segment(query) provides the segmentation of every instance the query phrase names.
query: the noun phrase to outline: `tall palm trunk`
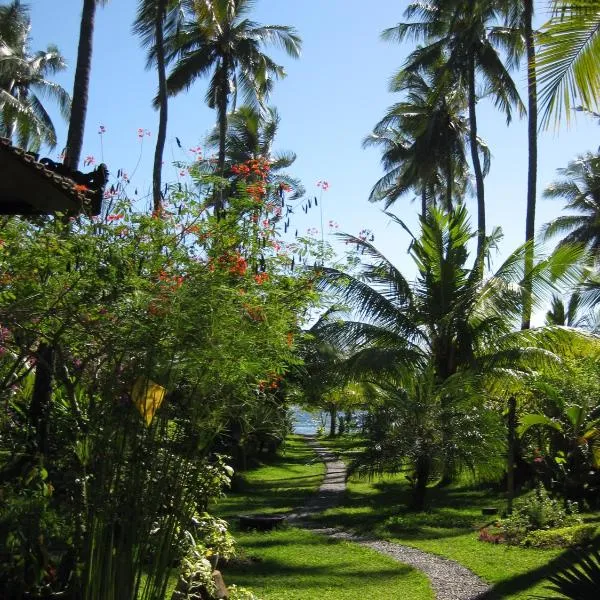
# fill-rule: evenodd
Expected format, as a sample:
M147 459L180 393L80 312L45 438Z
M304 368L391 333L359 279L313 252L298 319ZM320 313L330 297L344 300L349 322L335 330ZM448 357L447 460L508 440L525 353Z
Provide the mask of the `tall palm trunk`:
M470 125L469 137L471 156L476 183L477 211L478 216L477 253L478 266L483 276L483 255L485 244L486 226L485 203L483 173L478 151L477 134L476 98L475 81L475 57L472 51L469 58L468 79L468 105Z
M228 123L227 114L229 95L229 71L228 64L224 61L222 67L221 82L219 88L217 102L219 133L218 175L224 176L225 170L226 148L226 139ZM224 199L222 187L215 199L215 211L218 216L223 207Z
M423 219L426 219L427 215L427 196L426 185L424 184L422 185L421 194L421 215Z
M72 169L77 169L80 159L83 142L88 99L88 95L92 56L94 23L97 0L84 0L81 22L77 60L73 91L71 115L68 133L64 164Z
M331 403L329 406L330 426L329 437L333 438L336 436L337 414L337 405Z
M535 50L533 28L532 24L533 18L533 0L525 0L524 15L524 24L527 59L528 97L528 146L529 150L528 163L528 177L525 240L531 244L526 250L525 261L524 301L522 320L522 329L530 329L532 306L532 291L531 280L528 276L533 266L534 258L533 242L535 231L536 192L537 176L537 129L538 117L537 94L537 81L535 67Z
M448 214L451 214L453 209L452 203L453 187L454 181L453 164L452 155L448 153L447 161L446 186L446 210Z
M155 46L159 85L159 127L154 158L153 175L153 208L155 214L159 214L162 202L162 197L161 190L162 184L161 180L163 156L167 130L168 110L168 99L166 77L165 55L164 42L164 21L166 10L167 0L157 0L155 20Z

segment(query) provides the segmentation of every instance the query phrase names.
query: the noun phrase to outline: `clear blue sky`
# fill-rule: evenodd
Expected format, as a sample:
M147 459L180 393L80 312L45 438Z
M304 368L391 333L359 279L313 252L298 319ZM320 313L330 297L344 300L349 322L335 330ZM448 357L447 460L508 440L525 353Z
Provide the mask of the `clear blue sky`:
M408 236L381 214L381 207L367 202L369 191L381 173L378 151L361 149L361 142L395 98L387 92L387 79L403 62L411 47L380 42L379 32L401 20L407 0L377 0L366 4L363 0L257 0L254 19L265 24L295 25L303 39L303 56L296 62L272 50L274 57L285 65L289 77L277 84L270 103L279 108L282 119L277 148L294 150L299 156L292 172L302 179L308 191L317 194L316 181L324 179L331 183L324 200L325 222L333 218L344 232L355 233L366 227L376 232L376 245L401 266L410 269L406 253ZM137 2L133 0L111 0L105 8L98 9L90 99L84 153L100 157L98 125L105 125L104 158L113 174L121 167L131 174L140 154L138 127L152 131L152 136L144 139L143 157L130 186L143 194L148 193L157 116L150 103L156 89L156 75L144 69L145 57L130 29ZM486 181L488 226L500 225L504 230L503 255L521 243L524 237L527 144L525 123L517 121L507 129L504 119L484 100L479 105L480 134L487 142L493 154L492 170ZM71 66L58 80L71 92L82 0L31 0L33 50L56 42ZM205 82L200 80L186 93L171 101L165 163L193 158L178 149L173 139L178 136L186 149L200 144L215 122L215 114L204 105ZM580 153L599 147L598 123L580 115L568 131L545 133L540 140L539 191L556 177L556 170ZM559 213L561 203L539 199L537 227ZM303 232L309 227L319 227L319 213L313 209L306 216L299 210L291 226ZM414 226L417 206L405 199L398 202L393 211ZM170 181L178 178L178 170L167 166L165 176ZM66 136L65 128L59 124L59 146L63 147ZM523 71L514 77L524 85Z

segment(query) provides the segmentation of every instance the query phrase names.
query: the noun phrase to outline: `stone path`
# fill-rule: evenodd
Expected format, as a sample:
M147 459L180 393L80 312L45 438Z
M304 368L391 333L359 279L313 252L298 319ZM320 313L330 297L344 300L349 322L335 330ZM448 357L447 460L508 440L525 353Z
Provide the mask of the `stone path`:
M358 535L333 528L317 528L309 520L311 516L337 505L342 499L346 486L346 466L334 454L322 446L311 436L306 436L308 443L316 452L326 465L326 473L322 484L317 494L303 507L288 518L291 523L334 538L350 541L372 549L424 572L429 578L437 600L477 600L488 593L491 587L470 571L456 562L413 548L394 543Z

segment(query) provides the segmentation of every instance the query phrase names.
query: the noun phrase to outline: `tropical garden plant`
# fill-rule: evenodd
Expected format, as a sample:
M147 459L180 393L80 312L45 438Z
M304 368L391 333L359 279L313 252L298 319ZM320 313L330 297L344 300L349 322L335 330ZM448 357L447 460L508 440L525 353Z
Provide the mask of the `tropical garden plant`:
M195 532L194 517L207 509L209 500L221 494L232 472L217 453L252 447L253 435L275 435L287 408L280 392L286 370L297 361L293 340L302 313L315 296L309 289L313 274L291 274L290 259L278 250L275 228L251 221L257 207L268 213L264 197L250 194L242 182L225 218L208 217L206 200L174 189L160 216L136 213L125 199L113 201L111 211L100 219L49 219L40 223L14 219L3 222L0 371L3 395L10 407L1 424L2 543L11 553L3 555L2 584L14 597L62 592L89 599L133 597L162 599L186 542L186 531L199 536L200 552L210 551L210 532ZM53 373L50 402L40 405L35 394L41 346L53 348Z
M47 97L56 103L63 118L69 119L71 103L68 93L59 85L51 81L51 77L66 68L65 60L56 46L51 45L44 50L32 52L30 48L30 27L29 8L18 0L14 0L8 4L0 7L0 136L9 138L22 147L36 151L45 143L53 149L57 142L55 127L44 104Z
M253 4L247 0L215 0L210 2L184 3L188 9L184 25L165 41L167 63L174 63L166 82L169 95L174 95L190 87L197 78L210 75L210 83L206 95L207 106L217 109L219 132L218 173L223 175L226 158L226 140L229 107L232 100L234 107L240 90L246 104L261 106L270 92L274 81L285 76L283 67L274 62L263 50L263 45L276 44L292 57L299 57L302 41L293 27L276 25L260 25L247 18ZM220 197L217 201L217 210L221 206Z
M341 237L364 249L365 260L353 274L330 268L318 268L321 288L336 295L337 302L346 306L346 310L328 313L319 326L319 335L341 348L348 357L344 362L349 373L376 381L387 376L421 380L424 372L430 372L436 387L426 395L440 398L439 418L442 438L440 454L444 456L444 466L439 475L448 480L458 465L457 445L453 437L460 427L453 427L453 419L464 413L455 405L459 398L475 394L479 397L479 410L487 405L481 398L503 397L513 384L541 365L559 359L545 349L551 341L556 352L571 334L561 330L546 329L523 331L516 330L522 306L523 248L512 254L497 271L482 282L475 266L468 267L468 245L472 236L464 206L449 214L433 209L430 218L421 218L421 236L412 238L410 252L417 269L417 277L414 283L407 281L397 268L369 242L347 235ZM553 279L573 280L572 262L581 254L580 250L564 247L562 251L538 263L530 274L537 302L542 301L554 287Z

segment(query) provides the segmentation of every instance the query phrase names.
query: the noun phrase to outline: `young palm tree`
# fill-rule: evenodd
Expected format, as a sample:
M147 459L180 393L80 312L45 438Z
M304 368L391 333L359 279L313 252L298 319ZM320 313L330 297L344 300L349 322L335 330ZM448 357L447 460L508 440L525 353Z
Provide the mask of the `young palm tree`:
M600 256L600 155L588 153L571 162L566 168L558 171L564 178L548 186L544 193L545 198L561 198L567 201L565 209L579 213L562 215L545 225L541 232L546 240L563 235L558 245L577 243L584 244L589 250L596 261Z
M30 21L28 8L17 0L13 0L10 4L0 7L0 135L13 139L19 146L37 151L43 143L53 148L56 144L56 131L42 100L47 97L57 103L64 118L68 120L70 109L70 99L66 91L47 78L66 68L65 61L56 46L51 45L46 50L30 53Z
M280 117L276 108L270 106L263 112L252 106L240 106L228 116L228 127L225 140L225 175L229 175L231 166L255 159L264 159L270 162L269 181L274 191L282 186L293 191L289 199L294 200L304 196L305 190L300 181L283 171L289 167L296 161L296 154L289 151L273 151L273 145L279 127ZM207 140L207 148L218 148L220 144L220 131L217 126L210 134Z
M83 0L83 3L76 68L73 89L73 102L65 152L64 164L72 169L77 169L79 164L82 149L87 109L89 84L91 69L95 15L97 5L104 5L109 0Z
M557 345L564 332L537 330L518 331L521 314L525 248L521 248L510 256L495 274L482 282L477 257L469 267L468 245L473 236L464 206L459 206L450 215L433 208L429 219L421 218L421 236L412 238L411 254L418 271L416 282L410 284L393 264L368 242L352 236L342 235L343 239L361 248L369 262L363 264L355 274L319 267L321 287L335 294L339 302L348 306L350 317L325 319L320 325L320 335L341 348L351 357L345 362L350 372L376 377L388 375L410 377L431 367L437 385L445 387L441 410L446 416L449 427L453 400L452 385L477 374L472 385L501 380L528 371L549 357L548 352L537 350L551 332ZM539 306L544 299L549 299L548 290L555 289L551 278L562 277L573 283L571 266L582 250L565 246L559 252L535 265L530 273L534 305ZM444 443L448 446L446 472L451 465L451 440L446 430Z
M496 105L506 114L507 123L511 120L513 106L522 114L524 108L515 85L488 33L490 27L502 18L502 3L492 0L435 0L427 3L417 2L410 4L404 15L409 19L418 18L415 22L401 23L383 32L383 38L401 41L408 37L421 38L427 45L414 51L406 61L405 69L413 71L443 63L444 67L439 72L439 88L443 90L454 87L465 91L468 101L468 111L470 132L469 136L472 166L475 178L478 210L478 256L481 262L484 254L486 234L484 173L478 148L476 102L477 104L476 84L478 76Z
M378 146L383 148L382 161L386 173L374 186L369 197L370 201L385 200L386 210L402 195L412 189L421 195L421 214L426 215L428 204L435 204L436 197L443 197L445 209L451 212L453 204L453 196L462 197L466 184L468 169L465 143L468 138L468 122L464 115L466 105L464 97L458 89L438 94L435 88L435 69L427 73L401 70L393 79L390 87L390 91L406 93L405 99L391 107L369 136L363 142L364 147ZM485 158L486 168L489 164L489 154L484 145L480 143Z
M218 171L223 174L226 157L226 137L228 112L231 96L237 97L239 87L247 104L261 104L272 88L273 80L286 76L284 69L263 52L262 47L267 44L278 44L290 57L299 57L301 41L294 28L276 25L266 26L251 21L247 17L253 4L250 0L202 0L194 3L194 17L187 21L180 31L169 40L167 58L169 62L178 59L167 80L168 95L174 95L189 87L198 77L211 76L206 98L209 107L216 108L218 114L219 140Z

